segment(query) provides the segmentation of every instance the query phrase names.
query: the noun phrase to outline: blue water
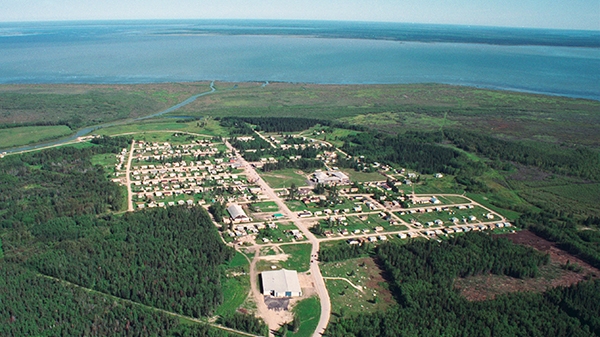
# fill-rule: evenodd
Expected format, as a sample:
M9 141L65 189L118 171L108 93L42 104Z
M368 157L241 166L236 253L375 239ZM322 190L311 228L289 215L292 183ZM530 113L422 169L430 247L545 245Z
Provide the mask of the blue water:
M434 82L549 94L600 100L600 33L595 31L524 30L502 28L389 24L265 21L184 21L134 22L55 23L0 23L0 83L137 83L211 80L239 82L246 81L273 81L335 84L414 83Z

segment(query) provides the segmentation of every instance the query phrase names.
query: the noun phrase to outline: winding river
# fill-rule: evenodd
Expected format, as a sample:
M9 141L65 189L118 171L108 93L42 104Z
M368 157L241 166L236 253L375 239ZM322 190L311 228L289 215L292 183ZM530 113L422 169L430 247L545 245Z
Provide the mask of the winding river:
M133 119L124 120L91 126L79 130L73 135L55 140L36 144L6 149L0 149L0 152L15 153L59 145L74 141L78 138L89 134L98 129L119 125L123 125L160 116L174 111L193 102L198 98L215 92L214 81L210 82L210 91L204 92L190 97L185 100L162 111L146 116L140 117Z

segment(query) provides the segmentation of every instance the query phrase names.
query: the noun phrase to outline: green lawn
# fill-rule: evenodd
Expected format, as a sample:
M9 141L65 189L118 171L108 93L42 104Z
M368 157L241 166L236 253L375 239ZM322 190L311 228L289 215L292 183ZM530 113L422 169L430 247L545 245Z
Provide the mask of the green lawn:
M161 132L164 131L173 131L190 132L210 136L226 136L228 135L227 131L220 126L217 121L211 121L204 127L198 126L196 121L184 123L178 123L173 119L154 119L152 120L144 121L127 124L117 125L96 130L94 133L102 135L109 135L132 134L130 133L138 134L155 131ZM152 141L150 138L146 140Z
M488 196L483 195L479 194L468 193L467 196L480 204L493 210L506 217L507 219L512 221L518 219L521 213L514 211L501 208L494 205L490 203Z
M305 210L309 209L308 208L303 202L295 200L291 201L287 201L285 202L289 209L294 212L299 212Z
M320 303L318 297L312 297L303 300L297 303L293 309L294 315L299 319L300 323L299 328L297 332L289 331L286 336L291 337L307 337L312 336L318 324L321 312Z
M374 181L382 181L386 180L386 177L377 172L365 172L357 171L350 169L343 169L342 171L349 176L351 181L363 182Z
M282 245L281 248L289 257L286 261L282 261L282 267L286 269L295 270L299 272L307 272L310 266L312 244L296 244L294 245Z
M279 209L276 203L272 201L268 201L264 202L258 202L247 205L250 207L254 207L255 211L258 212L277 212Z
M68 126L62 125L55 126L32 126L0 129L0 149L7 148L36 143L44 141L58 138L72 134L73 132Z
M222 280L222 286L224 302L217 308L216 313L218 315L230 314L239 308L245 302L250 290L250 281L247 273L249 264L246 258L240 253L238 251L231 261L224 265L225 270L225 276Z
M259 172L262 178L273 188L289 188L293 182L298 187L305 186L307 185L307 181L306 177L302 174L296 172L302 172L297 169L285 169L283 170L276 170L268 172Z

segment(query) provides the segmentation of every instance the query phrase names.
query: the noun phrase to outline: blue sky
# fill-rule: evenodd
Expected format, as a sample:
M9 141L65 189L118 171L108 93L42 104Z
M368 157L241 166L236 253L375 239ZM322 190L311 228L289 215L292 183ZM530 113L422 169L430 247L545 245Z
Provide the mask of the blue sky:
M376 21L448 24L572 29L585 29L600 30L600 0L403 0L210 0L19 0L0 0L0 22L17 21L134 19L280 19L325 20Z

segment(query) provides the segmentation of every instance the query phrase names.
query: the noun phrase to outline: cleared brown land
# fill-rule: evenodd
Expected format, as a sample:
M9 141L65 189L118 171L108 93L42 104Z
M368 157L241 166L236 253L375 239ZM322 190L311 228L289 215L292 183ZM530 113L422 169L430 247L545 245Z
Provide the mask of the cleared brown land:
M568 286L580 282L588 275L595 277L600 277L600 271L581 260L559 249L551 242L537 236L531 232L526 230L515 233L499 235L499 237L505 237L515 243L530 246L542 252L549 253L551 262L548 265L540 267L540 277L529 279L519 279L506 276L490 275L483 275L455 280L455 287L460 290L461 294L471 301L478 301L492 299L498 295L515 292L529 291L532 292L542 292L547 289L562 286ZM567 261L571 264L578 264L583 270L579 273L563 269L560 265L565 265Z

